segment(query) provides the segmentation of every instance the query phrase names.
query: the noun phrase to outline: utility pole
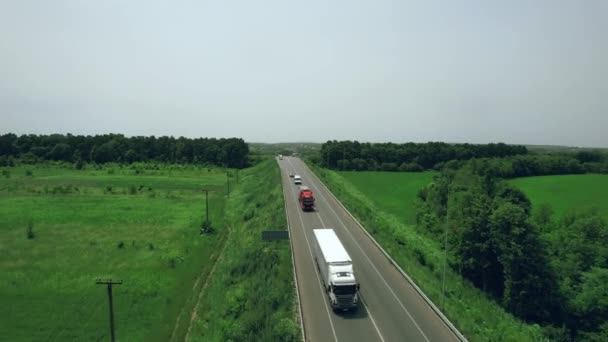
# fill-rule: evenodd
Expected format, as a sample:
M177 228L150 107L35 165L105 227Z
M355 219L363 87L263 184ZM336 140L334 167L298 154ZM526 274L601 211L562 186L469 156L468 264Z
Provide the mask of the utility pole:
M209 219L209 209L208 198L208 194L209 190L207 189L203 189L203 190L205 193L205 201L206 207L205 205L206 211L206 223L208 227Z
M227 197L231 196L230 195L230 185L229 176L229 172L227 169L226 173L227 177Z
M442 286L442 310L446 309L445 308L445 282L447 263L447 237L449 226L449 184L448 186L447 198L446 205L446 227L444 233L444 263L443 267Z
M96 282L97 285L103 284L107 285L108 294L109 302L109 316L110 320L111 342L115 342L115 330L114 323L113 306L112 289L112 285L120 285L123 283L122 280L118 280L114 281L110 279L106 280L97 279Z

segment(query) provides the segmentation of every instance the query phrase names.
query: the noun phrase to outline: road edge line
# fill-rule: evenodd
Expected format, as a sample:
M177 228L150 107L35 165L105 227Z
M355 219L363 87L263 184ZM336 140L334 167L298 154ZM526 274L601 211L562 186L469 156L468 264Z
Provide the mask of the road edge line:
M444 323L461 341L466 342L468 341L464 335L458 331L458 329L453 324L424 293L413 280L410 276L406 274L403 270L395 261L381 246L363 226L359 221L342 203L324 183L316 173L305 163L303 163L318 179L320 183L334 199L358 225L360 229L364 232L389 261L409 283Z
M295 262L295 258L291 233L291 226L289 222L289 218L286 205L286 197L285 192L283 188L283 172L277 160L277 166L279 169L281 177L281 189L283 194L284 204L284 208L288 233L290 244L290 249L292 265L292 269L293 273L296 292L296 296L298 305L298 312L302 341L306 341L306 337L303 319L302 312L302 305L300 297L296 267Z

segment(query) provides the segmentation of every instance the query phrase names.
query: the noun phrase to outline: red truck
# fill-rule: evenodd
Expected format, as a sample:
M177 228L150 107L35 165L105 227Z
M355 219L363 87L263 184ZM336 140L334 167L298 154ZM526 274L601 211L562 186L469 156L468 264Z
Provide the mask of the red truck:
M305 211L310 210L314 210L315 204L314 206L315 201L313 193L309 188L305 186L301 186L300 188L299 197L299 201L301 208Z

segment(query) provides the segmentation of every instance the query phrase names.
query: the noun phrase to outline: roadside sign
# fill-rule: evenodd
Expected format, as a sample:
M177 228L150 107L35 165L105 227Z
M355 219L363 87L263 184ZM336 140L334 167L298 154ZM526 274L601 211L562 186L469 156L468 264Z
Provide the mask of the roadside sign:
M263 231L262 234L262 240L267 241L285 240L289 240L289 232L286 230L277 230L275 231Z

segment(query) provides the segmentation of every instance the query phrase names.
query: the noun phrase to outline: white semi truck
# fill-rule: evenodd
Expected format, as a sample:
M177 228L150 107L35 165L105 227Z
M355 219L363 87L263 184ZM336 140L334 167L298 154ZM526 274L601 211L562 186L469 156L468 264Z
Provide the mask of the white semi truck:
M323 279L324 287L328 294L332 308L336 311L339 310L353 310L357 309L359 285L356 281L353 269L352 261L333 229L314 229L314 256L322 278Z

